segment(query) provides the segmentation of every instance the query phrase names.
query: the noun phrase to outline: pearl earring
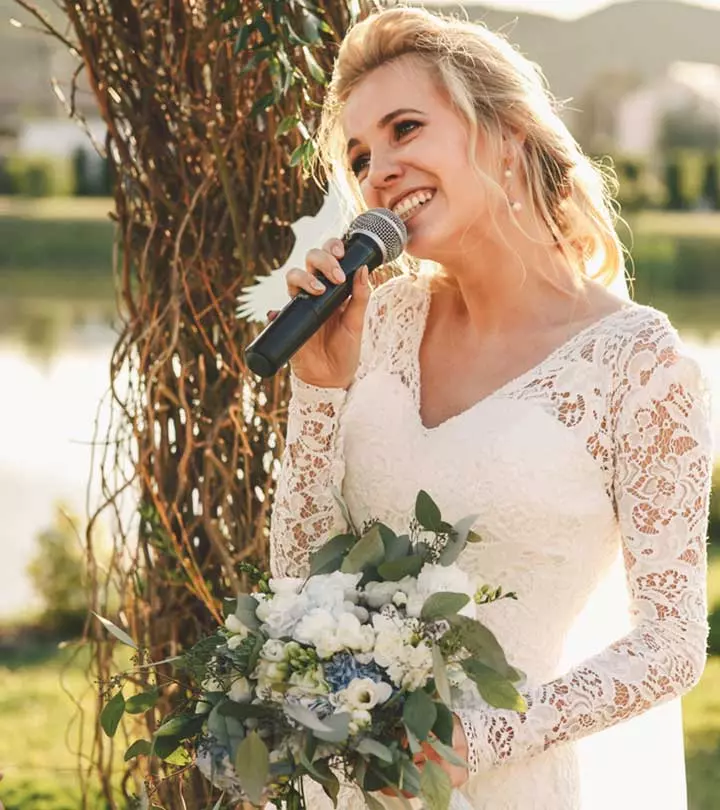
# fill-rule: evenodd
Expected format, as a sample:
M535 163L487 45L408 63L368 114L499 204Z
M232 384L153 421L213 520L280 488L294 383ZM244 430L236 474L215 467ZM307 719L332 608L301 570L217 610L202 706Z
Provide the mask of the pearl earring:
M519 212L522 208L523 207L521 202L519 201L514 201L511 205L512 210L515 212Z
M505 170L504 175L506 179L510 179L511 178L513 174L511 168L510 170L509 168Z

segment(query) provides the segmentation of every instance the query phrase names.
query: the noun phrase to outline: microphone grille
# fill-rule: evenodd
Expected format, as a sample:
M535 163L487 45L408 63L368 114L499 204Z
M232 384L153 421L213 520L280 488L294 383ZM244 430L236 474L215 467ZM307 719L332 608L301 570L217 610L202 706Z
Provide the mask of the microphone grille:
M381 248L383 255L383 263L391 262L398 258L404 250L408 238L406 226L398 216L388 209L384 208L375 208L363 213L353 220L348 229L347 236L361 232L373 238Z

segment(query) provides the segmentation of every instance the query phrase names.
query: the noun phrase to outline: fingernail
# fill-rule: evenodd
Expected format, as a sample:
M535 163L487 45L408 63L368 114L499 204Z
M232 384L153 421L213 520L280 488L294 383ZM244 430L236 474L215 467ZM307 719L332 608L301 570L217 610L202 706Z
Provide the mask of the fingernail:
M335 271L335 277L338 282L341 283L345 281L345 274L343 270L338 266Z
M313 289L320 291L324 291L325 289L325 285L317 279L313 279L312 284Z
M361 270L361 280L363 284L367 284L368 280L369 273L369 269L367 265L364 265Z
M332 253L337 257L342 257L344 254L344 250L343 246L339 244L335 244L332 248Z

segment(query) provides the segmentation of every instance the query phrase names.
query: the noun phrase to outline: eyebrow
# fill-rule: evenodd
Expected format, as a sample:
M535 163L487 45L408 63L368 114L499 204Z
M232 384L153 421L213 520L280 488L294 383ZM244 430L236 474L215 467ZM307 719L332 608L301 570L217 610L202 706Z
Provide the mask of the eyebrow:
M384 115L378 122L378 129L383 129L397 117L407 113L424 114L420 111L413 108L399 108ZM356 146L361 142L355 138L351 138L348 142L346 152L348 153Z

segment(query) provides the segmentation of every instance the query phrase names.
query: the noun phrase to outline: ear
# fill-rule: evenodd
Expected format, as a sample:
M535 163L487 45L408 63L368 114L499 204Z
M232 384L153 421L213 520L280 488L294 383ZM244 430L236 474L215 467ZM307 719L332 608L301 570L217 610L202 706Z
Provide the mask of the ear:
M513 128L507 128L503 131L502 142L504 165L508 165L513 168L517 166L520 153L524 148L527 136L524 130Z

